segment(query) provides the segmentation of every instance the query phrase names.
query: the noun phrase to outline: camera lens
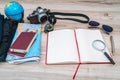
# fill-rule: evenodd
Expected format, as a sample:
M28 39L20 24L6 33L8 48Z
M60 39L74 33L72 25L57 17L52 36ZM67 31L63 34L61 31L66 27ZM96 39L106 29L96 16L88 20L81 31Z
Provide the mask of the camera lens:
M47 15L45 14L39 14L38 17L39 22L42 23L46 22L47 20Z
M43 23L47 21L47 16L42 16L41 19L41 23Z

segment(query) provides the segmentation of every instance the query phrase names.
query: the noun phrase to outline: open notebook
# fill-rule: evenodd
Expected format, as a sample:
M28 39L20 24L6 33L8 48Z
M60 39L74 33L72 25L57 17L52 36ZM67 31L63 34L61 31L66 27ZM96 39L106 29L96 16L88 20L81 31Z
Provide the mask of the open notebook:
M92 43L95 40L102 40L104 42L103 38L100 31L98 30L79 29L71 30L73 29L65 29L63 30L58 30L51 32L50 31L47 35L46 53L46 59L45 63L48 64L63 64L80 63L110 63L110 62L106 57L101 51L98 51L93 48ZM110 56L109 50L108 52L108 48L106 48L105 50Z

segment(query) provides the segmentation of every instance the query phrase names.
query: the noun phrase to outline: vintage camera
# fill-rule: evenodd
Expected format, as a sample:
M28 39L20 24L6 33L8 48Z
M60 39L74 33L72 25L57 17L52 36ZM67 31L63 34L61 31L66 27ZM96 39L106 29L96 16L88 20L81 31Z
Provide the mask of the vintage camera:
M56 22L56 18L55 18L54 14L50 14L50 10L49 10L45 8L44 9L40 7L37 7L36 10L35 10L30 14L29 15L27 18L30 22L32 24L40 24L38 23L42 24L46 22L49 22L45 25L44 29L45 34L46 33L54 30L54 26Z
M30 22L31 24L35 24L44 23L48 20L48 16L49 10L45 8L44 9L40 7L37 7L36 10L35 10L30 14L29 15L27 18Z

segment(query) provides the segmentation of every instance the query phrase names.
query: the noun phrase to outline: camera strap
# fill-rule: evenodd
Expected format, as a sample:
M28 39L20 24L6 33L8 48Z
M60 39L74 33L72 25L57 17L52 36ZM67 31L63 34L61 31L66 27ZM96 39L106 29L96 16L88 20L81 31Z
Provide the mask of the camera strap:
M56 19L65 20L70 20L82 23L88 23L89 21L89 17L87 15L78 13L68 13L56 12L49 12L50 15L55 15L53 16L58 15L65 16L69 16L82 17L85 19L83 20L84 19L71 18L65 18L55 17Z

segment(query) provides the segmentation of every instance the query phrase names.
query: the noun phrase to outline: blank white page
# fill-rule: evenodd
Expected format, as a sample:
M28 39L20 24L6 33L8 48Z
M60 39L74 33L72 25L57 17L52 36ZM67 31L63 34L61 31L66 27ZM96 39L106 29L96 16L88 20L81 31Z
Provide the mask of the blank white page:
M92 43L94 40L102 40L104 42L101 32L99 30L95 30L81 29L76 29L76 32L78 44L80 53L80 60L82 63L87 62L109 62L109 61L106 57L102 52L97 50L93 48ZM110 56L110 54L107 48L105 50Z
M75 38L74 34L74 30L69 29L66 29L62 30L58 30L50 32L49 31L48 37L47 56L47 64L55 64L70 63L78 63L78 54L76 46Z

